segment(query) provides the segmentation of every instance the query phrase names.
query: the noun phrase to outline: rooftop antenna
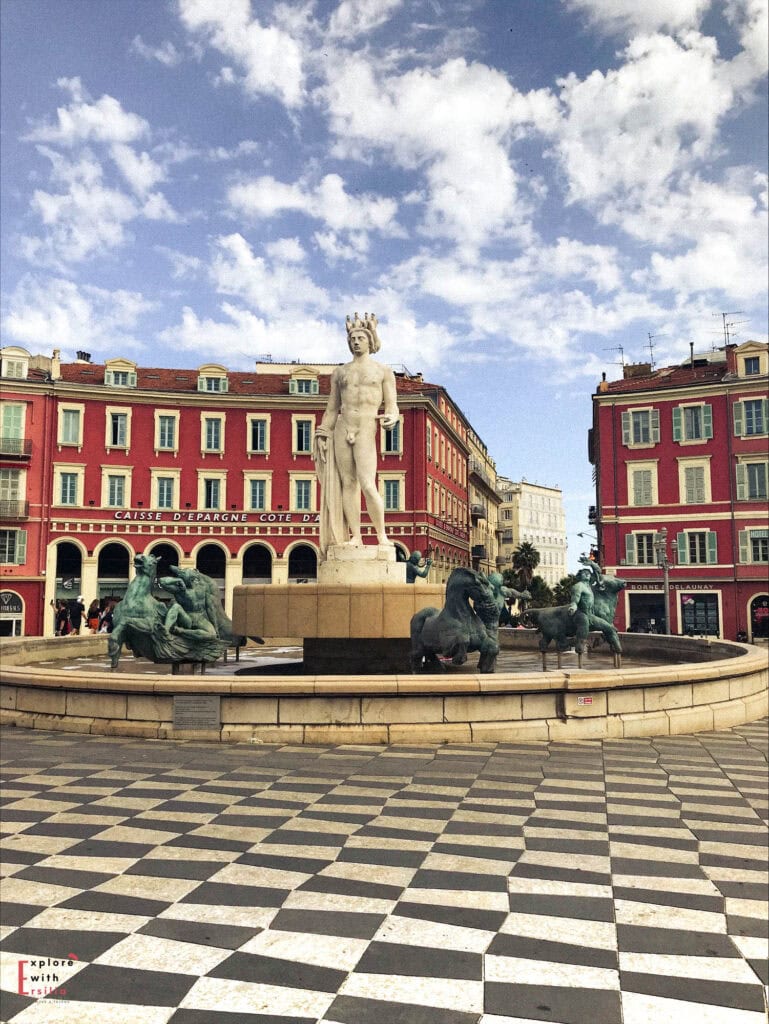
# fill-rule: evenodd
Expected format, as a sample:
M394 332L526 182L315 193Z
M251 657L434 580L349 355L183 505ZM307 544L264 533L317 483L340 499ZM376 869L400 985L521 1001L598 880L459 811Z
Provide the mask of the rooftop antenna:
M625 364L624 351L624 347L620 345L613 347L608 347L603 349L605 352L606 350L613 351L618 351L620 354L619 366L620 364L624 371Z
M745 315L745 311L730 311L728 312L713 313L712 316L721 316L722 320L723 330L724 344L727 345L730 343L730 337L729 328L736 325L728 323L727 318L738 315ZM713 347L714 352L716 347L714 342Z
M730 329L749 323L749 320L743 320L741 321L733 321L727 322L726 327L729 332L729 336L730 342L739 332Z
M650 359L651 369L655 370L654 349L655 347L653 343L653 339L659 337L664 337L667 335L661 334L653 335L647 332L648 342L648 346L650 354Z

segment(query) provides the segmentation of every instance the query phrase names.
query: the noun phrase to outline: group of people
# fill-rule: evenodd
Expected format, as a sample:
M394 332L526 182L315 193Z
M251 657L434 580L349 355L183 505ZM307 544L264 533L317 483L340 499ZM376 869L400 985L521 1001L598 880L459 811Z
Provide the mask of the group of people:
M108 598L101 600L95 598L86 609L82 594L75 599L68 600L60 599L50 602L54 612L55 636L61 636L103 633L111 633L113 625L113 614L116 603L114 599Z

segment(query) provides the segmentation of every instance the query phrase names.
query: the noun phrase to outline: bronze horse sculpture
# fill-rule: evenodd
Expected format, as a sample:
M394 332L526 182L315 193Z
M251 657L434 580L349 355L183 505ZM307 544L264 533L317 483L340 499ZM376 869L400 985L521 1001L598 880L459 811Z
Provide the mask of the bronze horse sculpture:
M410 623L412 672L427 670L444 670L438 655L450 657L453 665L459 666L466 662L468 652L480 651L478 670L483 673L494 673L499 647L496 637L499 619L499 612L491 585L484 574L465 568L455 568L447 581L445 606L442 610L431 607L423 609L413 616Z

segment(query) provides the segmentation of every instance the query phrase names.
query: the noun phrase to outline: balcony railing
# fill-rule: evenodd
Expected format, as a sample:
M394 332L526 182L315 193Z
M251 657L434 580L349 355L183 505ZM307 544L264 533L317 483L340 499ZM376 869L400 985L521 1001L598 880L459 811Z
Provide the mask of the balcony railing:
M485 508L482 504L474 503L470 506L471 519L487 519L487 513Z
M30 458L32 451L32 443L31 439L14 437L0 436L0 455L5 456L12 456L26 458Z
M0 519L5 520L14 520L25 519L29 517L29 503L21 500L0 500Z
M487 557L487 548L483 545L474 545L471 549L471 554L472 558L476 558L485 560Z

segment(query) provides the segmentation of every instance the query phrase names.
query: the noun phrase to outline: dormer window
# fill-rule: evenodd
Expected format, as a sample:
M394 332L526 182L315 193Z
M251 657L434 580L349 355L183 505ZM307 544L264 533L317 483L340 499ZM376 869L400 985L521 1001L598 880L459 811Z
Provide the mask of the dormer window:
M105 361L104 386L123 388L135 388L137 384L136 364L128 360L121 358L118 358Z
M760 371L760 361L757 355L750 357L746 357L744 361L745 376L759 375Z
M27 351L19 347L13 346L9 346L0 350L0 375L9 379L23 380L27 378L30 354Z
M303 368L292 373L289 383L289 393L293 395L303 395L310 396L319 394L319 384L317 375L315 371L307 368Z
M209 364L199 368L198 373L197 389L199 392L214 393L226 393L228 390L228 380L226 368L216 364Z
M738 347L735 354L738 377L751 377L768 374L769 369L769 348L766 344L753 341L748 341Z

